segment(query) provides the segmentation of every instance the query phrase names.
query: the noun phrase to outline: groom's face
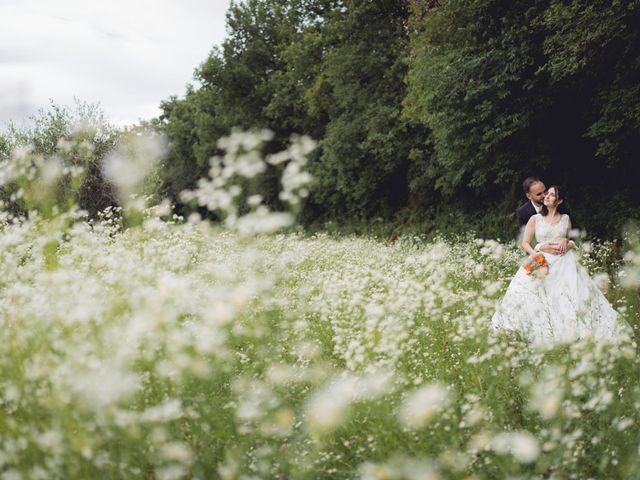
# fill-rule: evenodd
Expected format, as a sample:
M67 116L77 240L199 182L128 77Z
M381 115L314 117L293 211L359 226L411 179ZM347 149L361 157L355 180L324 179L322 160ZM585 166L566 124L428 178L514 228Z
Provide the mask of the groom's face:
M544 183L540 182L536 182L531 185L527 194L526 193L527 198L537 204L542 204L545 196L546 187L545 187Z

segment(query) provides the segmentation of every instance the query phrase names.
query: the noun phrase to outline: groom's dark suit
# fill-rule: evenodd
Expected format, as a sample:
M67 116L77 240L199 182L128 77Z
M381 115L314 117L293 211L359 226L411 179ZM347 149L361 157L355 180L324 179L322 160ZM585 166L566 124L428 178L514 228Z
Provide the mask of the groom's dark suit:
M522 231L531 217L537 213L536 209L534 207L531 201L527 201L526 203L519 207L516 211L516 218L518 225L520 231Z

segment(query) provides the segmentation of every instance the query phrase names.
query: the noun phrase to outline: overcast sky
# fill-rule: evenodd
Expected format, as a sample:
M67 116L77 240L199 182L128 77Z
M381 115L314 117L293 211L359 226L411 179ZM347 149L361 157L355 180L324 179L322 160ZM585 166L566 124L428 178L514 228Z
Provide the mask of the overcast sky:
M9 119L19 124L40 108L47 107L51 98L58 104L73 106L73 97L92 103L99 102L110 121L118 125L127 125L159 115L159 102L171 95L184 96L186 83L192 83L193 71L207 56L213 47L221 44L225 36L225 15L231 0L0 0L0 130L4 129Z

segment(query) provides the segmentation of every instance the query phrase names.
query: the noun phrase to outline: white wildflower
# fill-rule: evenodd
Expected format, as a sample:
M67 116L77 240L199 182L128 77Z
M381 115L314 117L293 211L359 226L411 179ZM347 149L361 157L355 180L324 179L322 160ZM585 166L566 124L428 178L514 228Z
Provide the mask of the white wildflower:
M441 384L436 383L425 386L411 393L404 401L401 407L400 416L401 422L407 427L416 429L422 427L428 423L436 414L440 412L450 403L451 397L447 388Z
M107 156L103 167L106 178L113 182L116 186L121 200L125 202L129 201L131 195L138 193L144 180L153 167L166 155L167 147L166 140L160 137L142 136L132 136L125 141L115 150Z
M140 420L144 422L157 423L165 423L180 418L182 415L182 405L180 400L176 399L171 399L162 403L144 410L140 415Z
M511 432L504 432L494 436L491 442L491 449L499 454L511 454L517 462L526 464L534 462L538 457L540 453L540 446L538 440L530 433L526 431L515 431Z

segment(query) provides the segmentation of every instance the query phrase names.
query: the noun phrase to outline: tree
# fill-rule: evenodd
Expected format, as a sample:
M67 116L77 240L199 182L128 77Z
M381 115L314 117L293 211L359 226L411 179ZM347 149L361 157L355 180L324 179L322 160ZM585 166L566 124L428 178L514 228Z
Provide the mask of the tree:
M198 89L190 86L184 98L173 97L162 104L163 114L155 124L170 137L173 149L164 169L164 188L174 199L207 171L209 158L219 153L216 141L237 126L246 129L271 128L276 134L271 148L280 151L292 133L307 133L320 142L309 165L316 179L304 217L304 221L383 218L387 220L452 218L492 235L503 235L512 230L508 214L521 201L520 182L533 173L566 187L581 224L594 233L617 234L627 216L640 215L637 188L640 172L633 163L640 149L639 3L622 1L541 0L506 2L495 0L249 0L232 4L227 16L229 35L220 48L215 48L195 73ZM270 170L260 188L270 207L278 201L277 171ZM610 190L615 211L594 205ZM506 212L488 226L486 211L491 208Z
M62 157L69 167L81 167L84 171L83 181L77 196L78 205L93 215L111 205L116 205L117 201L111 185L105 180L102 171L103 160L116 144L120 134L119 130L109 123L99 105L86 103L76 99L73 108L58 105L52 101L48 109L42 109L30 118L30 126L20 128L10 123L3 142L6 156L16 147L30 147L34 154L46 157L58 156L60 149L66 151Z
M281 82L276 74L286 68L280 52L287 47L299 33L301 20L298 1L250 0L246 2L232 4L227 14L229 35L220 49L216 47L196 71L195 80L201 85L197 90L190 87L184 99L171 98L161 104L163 112L157 124L161 131L169 136L173 149L166 165L164 188L175 200L181 190L193 187L198 179L206 173L210 157L219 153L217 142L219 138L230 133L233 127L238 127L246 130L268 128L276 131L276 140L271 147L275 150L281 149L291 134L296 131L289 109L282 104L276 106L274 99L289 97L275 94ZM263 192L268 204L277 203L277 172L269 171L264 179Z
M571 133L565 136L563 154L572 160L563 175L574 185L574 203L585 218L585 225L590 232L605 235L616 235L630 218L640 218L640 192L637 187L640 182L640 170L636 165L640 147L640 28L640 3L633 1L561 1L553 0L543 15L542 24L545 30L544 49L547 59L543 68L556 95L557 102L563 104L572 99L563 116L564 124L559 130Z
M408 117L431 128L433 154L425 163L426 175L448 199L465 200L459 207L468 212L493 205L501 209L516 207L520 194L517 187L523 178L532 174L540 175L549 183L557 183L567 187L572 203L572 210L591 234L616 235L628 217L640 214L637 188L639 170L630 163L639 151L640 93L638 53L640 49L637 2L603 2L567 1L501 2L494 0L449 0L429 3L412 2L411 42L413 50L409 62L409 91L404 103ZM608 196L613 208L595 207L603 196Z
M425 8L421 2L415 2L412 41L413 53L409 61L409 91L404 103L408 117L426 124L432 131L433 154L427 173L443 193L452 195L469 188L478 193L485 191L488 185L511 183L515 174L523 170L537 170L546 163L544 146L531 138L531 127L549 104L537 73L544 61L536 22L544 2L455 1L443 2L434 8Z
M409 45L403 28L409 13L403 2L392 0L372 2L360 0L345 1L329 12L318 30L320 35L311 38L322 43L322 58L316 78L305 94L309 112L327 122L320 142L321 154L313 166L318 182L312 198L324 207L328 215L370 218L377 216L387 217L406 204L408 192L407 183L408 153L423 129L416 130L410 123L401 117L401 101L405 94L404 77L406 73L405 60Z

